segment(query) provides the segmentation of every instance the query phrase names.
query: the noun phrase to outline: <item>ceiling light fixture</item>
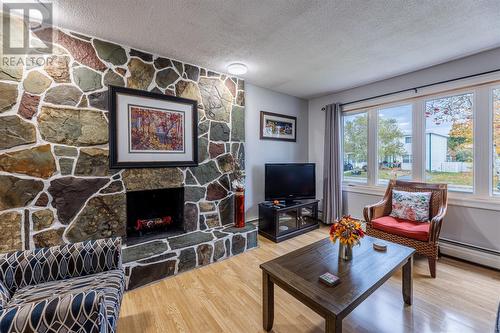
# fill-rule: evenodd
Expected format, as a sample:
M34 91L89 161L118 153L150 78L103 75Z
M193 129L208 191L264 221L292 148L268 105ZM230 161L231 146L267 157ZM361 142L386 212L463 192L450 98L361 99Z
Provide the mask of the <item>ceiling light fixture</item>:
M230 74L237 75L242 75L246 73L248 69L246 65L242 63L232 63L227 66L227 69Z

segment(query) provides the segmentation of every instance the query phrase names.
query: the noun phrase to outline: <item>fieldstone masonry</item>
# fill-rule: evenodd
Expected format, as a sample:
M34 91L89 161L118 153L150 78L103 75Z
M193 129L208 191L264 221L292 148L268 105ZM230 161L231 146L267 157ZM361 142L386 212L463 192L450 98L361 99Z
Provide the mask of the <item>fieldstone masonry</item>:
M241 79L106 41L57 28L43 28L33 32L33 37L49 42L53 36L54 54L45 55L45 63L11 68L0 67L0 226L0 253L106 237L126 236L126 191L179 187L185 187L184 223L187 233L123 247L123 252L127 282L129 289L237 254L258 245L256 227L252 225L242 229L234 228L234 197L230 183L244 166L244 83ZM177 168L110 170L108 165L108 142L107 91L109 85L124 86L197 100L199 110L198 125L199 167Z

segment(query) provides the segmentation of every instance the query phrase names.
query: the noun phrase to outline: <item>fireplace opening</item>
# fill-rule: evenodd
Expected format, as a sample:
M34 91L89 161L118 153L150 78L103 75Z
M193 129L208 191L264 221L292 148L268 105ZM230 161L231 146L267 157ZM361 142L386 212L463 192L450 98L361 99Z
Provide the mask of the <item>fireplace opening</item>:
M184 198L184 187L174 188L152 190L126 192L127 208L127 233L126 244L131 245L154 239L163 238L174 236L185 232L183 224Z

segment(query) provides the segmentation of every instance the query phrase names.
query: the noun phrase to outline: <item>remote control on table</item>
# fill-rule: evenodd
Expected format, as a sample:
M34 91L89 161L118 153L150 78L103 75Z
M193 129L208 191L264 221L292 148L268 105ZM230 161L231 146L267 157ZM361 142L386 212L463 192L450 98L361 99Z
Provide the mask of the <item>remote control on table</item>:
M319 277L319 280L323 283L329 286L334 286L340 282L340 278L328 272L326 272Z

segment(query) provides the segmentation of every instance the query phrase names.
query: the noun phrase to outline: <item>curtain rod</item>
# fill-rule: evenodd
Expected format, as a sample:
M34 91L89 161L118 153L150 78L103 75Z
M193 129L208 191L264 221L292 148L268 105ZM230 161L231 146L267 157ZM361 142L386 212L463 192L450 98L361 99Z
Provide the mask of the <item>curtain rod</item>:
M452 82L460 80L474 77L493 73L500 72L500 69L493 70L480 73L464 76L452 79L436 82L432 83L411 88L404 89L383 94L361 99L340 104L341 107L344 106L357 103L366 101L379 98L411 91L418 92L418 89L420 89L436 85ZM326 106L322 108L323 112L326 108Z

